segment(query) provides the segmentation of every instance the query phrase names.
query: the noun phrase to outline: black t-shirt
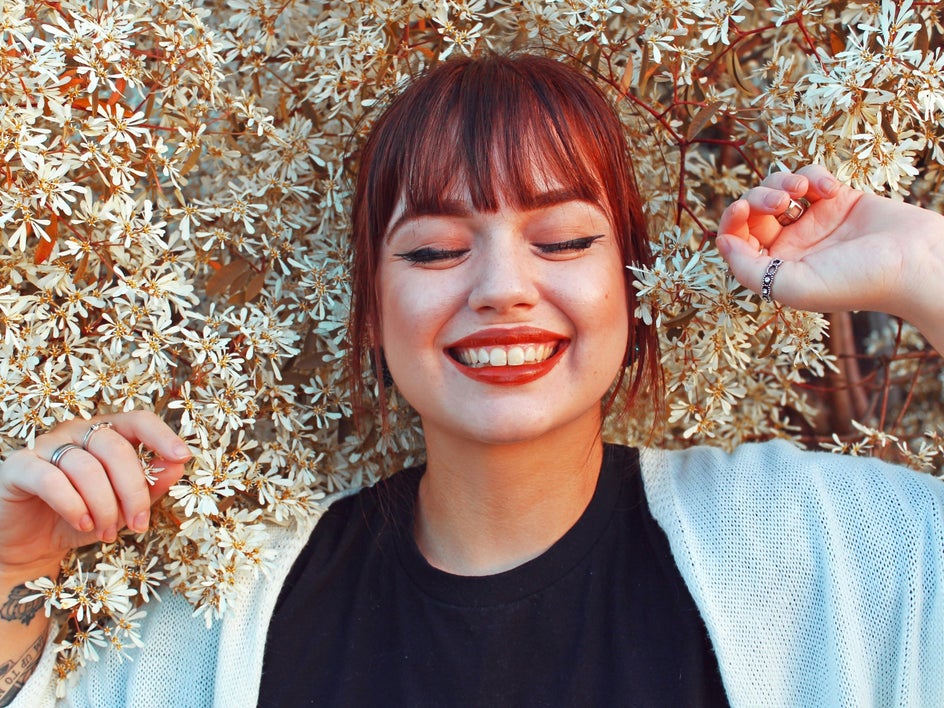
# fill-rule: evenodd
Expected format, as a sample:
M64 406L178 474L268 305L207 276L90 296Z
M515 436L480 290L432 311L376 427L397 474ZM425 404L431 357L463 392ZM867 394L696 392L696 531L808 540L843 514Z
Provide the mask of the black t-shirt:
M702 621L671 556L666 537L648 510L635 449L606 445L600 478L590 504L575 525L544 554L514 569L491 576L469 577L448 574L429 565L418 551L412 536L413 510L422 469L407 470L333 505L320 521L286 581L269 628L260 695L261 706L727 706L716 660Z

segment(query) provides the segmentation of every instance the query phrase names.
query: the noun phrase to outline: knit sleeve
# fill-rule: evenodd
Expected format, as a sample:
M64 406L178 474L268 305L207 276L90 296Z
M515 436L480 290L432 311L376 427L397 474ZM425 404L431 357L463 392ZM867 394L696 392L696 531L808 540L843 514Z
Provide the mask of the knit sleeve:
M742 446L730 454L709 447L679 451L644 451L641 460L647 495L654 515L668 536L675 560L706 622L732 704L748 706L944 705L944 484L934 478L873 460L802 451L783 441Z
M50 642L34 674L16 697L13 708L43 708L60 705L76 708L100 708L104 706L133 706L137 708L165 708L172 706L255 708L269 620L284 578L317 520L314 516L307 522L288 529L271 528L268 546L273 552L274 561L266 573L259 573L241 583L238 594L222 619L207 627L203 617L194 617L194 607L181 596L168 593L161 602L152 600L146 607L147 614L140 623L141 648L130 648L125 655L113 650L103 650L98 661L90 662L68 679L63 696L57 704L54 673L55 654Z

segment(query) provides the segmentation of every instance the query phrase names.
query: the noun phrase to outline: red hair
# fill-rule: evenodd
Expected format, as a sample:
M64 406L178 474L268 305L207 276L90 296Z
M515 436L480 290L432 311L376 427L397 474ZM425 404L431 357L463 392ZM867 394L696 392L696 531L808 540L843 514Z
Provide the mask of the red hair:
M619 241L623 264L649 265L652 259L643 209L622 124L601 89L583 73L551 58L525 54L509 56L491 54L480 57L451 59L433 67L398 95L374 124L360 157L353 207L352 311L350 337L350 368L355 406L364 400L366 352L371 351L382 398L381 354L375 333L380 331L376 276L382 242L398 200L404 199L407 212L441 211L441 201L448 197L458 178L468 188L474 209L483 212L497 211L502 201L517 209L531 208L549 178L581 199L597 204L610 216ZM629 409L640 392L648 389L658 407L661 376L657 336L653 328L632 317L637 303L630 270L625 272L629 326L625 360L633 365L620 371L618 385L629 377L625 408Z

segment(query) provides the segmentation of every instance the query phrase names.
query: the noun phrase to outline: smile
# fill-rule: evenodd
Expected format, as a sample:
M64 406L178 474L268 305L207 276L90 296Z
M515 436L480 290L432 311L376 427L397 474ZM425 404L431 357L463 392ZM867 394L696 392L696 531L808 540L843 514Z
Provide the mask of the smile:
M457 348L450 350L451 354L463 364L473 367L488 367L521 366L527 364L540 363L550 358L558 345L550 343L534 344L469 348Z
M530 382L547 374L554 368L569 345L569 340L551 332L533 328L517 328L512 330L494 329L482 331L454 343L446 349L447 355L460 372L473 379L484 383L504 385L518 385Z

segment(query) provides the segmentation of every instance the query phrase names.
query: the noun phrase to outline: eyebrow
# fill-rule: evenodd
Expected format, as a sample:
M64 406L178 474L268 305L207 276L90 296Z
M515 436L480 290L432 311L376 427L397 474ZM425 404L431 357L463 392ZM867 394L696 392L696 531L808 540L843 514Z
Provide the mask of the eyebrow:
M407 210L399 216L388 231L384 238L389 238L406 222L424 217L470 217L473 212L471 205L465 201L446 199L434 204L423 204L412 210ZM593 200L571 188L552 190L536 194L520 206L526 211L532 211L546 208L573 201L579 201L597 204Z

